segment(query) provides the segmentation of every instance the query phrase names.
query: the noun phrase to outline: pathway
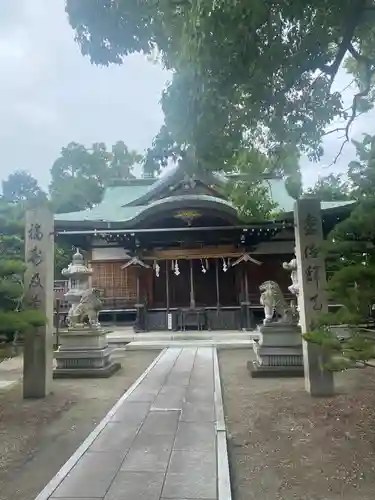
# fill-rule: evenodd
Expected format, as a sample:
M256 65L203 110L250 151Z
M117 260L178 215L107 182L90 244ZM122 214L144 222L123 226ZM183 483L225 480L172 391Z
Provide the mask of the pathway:
M181 500L185 499L230 500L229 473L227 458L226 441L216 349L209 347L190 348L169 348L163 351L145 373L120 400L56 476L35 500L76 500L80 499L93 500L138 500Z
M21 355L16 357L0 360L0 393L5 390L9 390L22 379L23 367L23 358Z

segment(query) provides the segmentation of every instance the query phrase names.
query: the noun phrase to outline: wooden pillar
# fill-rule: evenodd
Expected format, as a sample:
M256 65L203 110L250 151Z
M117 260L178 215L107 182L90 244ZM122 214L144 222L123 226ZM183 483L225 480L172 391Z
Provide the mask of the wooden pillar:
M169 281L169 262L167 259L165 262L165 269L166 287L166 305L167 313L169 312L170 306L170 300Z
M44 207L26 211L25 240L25 259L27 268L24 276L25 290L25 303L27 308L37 309L46 319L46 325L33 329L25 335L23 375L23 398L43 398L51 392L53 369L53 309L54 237L53 231L54 225L52 213Z
M244 270L245 290L245 295L246 325L246 329L250 330L251 329L250 320L249 298L248 279L248 270L246 264L248 263L244 262L243 264Z
M248 270L246 266L246 264L245 262L243 266L244 268L244 279L245 297L245 302L247 303L249 302L249 298L248 281Z
M195 301L194 286L193 267L193 261L191 260L189 260L190 268L190 309L195 309Z
M136 270L136 301L139 306L140 303L140 269L137 265L135 268Z
M146 314L145 305L143 301L141 304L140 287L140 274L142 269L139 265L135 265L136 273L136 316L135 330L139 332L147 330L146 324L147 320L146 319Z
M323 241L323 233L320 201L312 198L296 200L294 211L297 267L299 288L299 294L298 298L300 313L300 323L303 334L313 330L316 319L319 314L328 312L328 307L326 295L326 276L325 263L320 246ZM306 390L313 396L331 396L334 392L334 384L333 373L324 367L328 360L327 355L317 344L309 343L303 340L303 348L305 383Z
M220 295L219 276L219 262L217 258L215 260L215 270L216 288L217 307L217 310L221 309L220 308Z

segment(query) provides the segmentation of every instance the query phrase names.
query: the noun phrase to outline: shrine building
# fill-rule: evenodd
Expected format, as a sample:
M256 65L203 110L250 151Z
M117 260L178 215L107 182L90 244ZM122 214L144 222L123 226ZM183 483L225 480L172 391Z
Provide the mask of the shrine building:
M101 203L89 210L55 215L55 229L60 238L81 249L93 271L92 286L102 290L104 307L100 320L133 323L137 330L218 329L223 330L252 329L262 316L263 310L259 301L259 285L267 280L277 281L288 301L292 298L287 288L291 283L289 273L283 269L282 263L293 259L294 247L293 199L288 195L283 178L264 178L264 184L268 189L272 200L278 204L279 216L274 220L247 224L239 218L236 208L227 200L225 187L228 181L222 174L200 171L188 176L180 165L158 179L129 179L107 188ZM351 202L322 202L323 230L326 235L339 220L346 217L351 208Z

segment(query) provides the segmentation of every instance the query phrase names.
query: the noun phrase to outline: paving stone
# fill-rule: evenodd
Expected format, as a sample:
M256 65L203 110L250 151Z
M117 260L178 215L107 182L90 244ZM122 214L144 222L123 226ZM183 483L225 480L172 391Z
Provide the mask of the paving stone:
M163 397L165 396L173 398L184 398L186 394L188 388L179 386L169 385L165 384L159 392L158 397Z
M216 458L215 454L209 453L205 450L174 450L171 455L167 473L190 473L193 479L197 473L203 473L203 475L209 477L214 476L216 479L217 473Z
M194 422L180 422L177 432L174 447L175 450L191 450L195 449L200 450L204 449L211 453L215 453L215 430L214 423L200 422L202 423Z
M197 471L193 476L189 472L181 473L167 473L162 493L162 498L169 499L184 498L193 499L191 498L200 499L215 499L217 494L216 479L215 475L209 476L202 471L197 470Z
M213 402L207 404L205 403L200 404L189 402L185 402L183 406L181 417L181 421L190 422L215 422L215 411Z
M179 419L181 412L173 410L167 411L150 411L147 416L142 426L142 433L161 434L175 434L176 432Z
M127 400L129 402L147 402L151 403L154 401L157 396L159 391L158 389L154 390L147 390L147 391L140 387L135 391L131 394Z
M174 442L175 436L174 434L157 434L155 433L151 434L147 432L143 432L141 428L138 434L132 445L131 449L141 448L146 449L147 447L151 447L157 446L161 449L167 450L171 450Z
M69 473L52 495L51 499L64 498L99 498L104 497L119 469L123 460L123 455L116 453L86 452L73 469Z
M124 457L130 448L142 424L130 425L126 422L119 422L117 423L108 423L90 447L90 451L103 452L118 451L123 452Z
M185 400L186 396L186 387L164 386L157 397L154 401L151 409L155 408L176 409L182 409L182 404Z
M197 386L193 387L189 386L186 395L186 401L197 404L205 403L209 402L213 404L214 400L214 388L198 387Z
M111 420L113 422L117 422L124 421L128 425L138 424L143 422L150 408L150 403L140 402L130 402L126 400L115 413Z
M160 448L156 442L145 447L135 447L130 450L126 456L121 468L122 471L129 471L145 472L149 471L154 472L166 472L171 453L172 444L167 448Z
M164 480L164 473L136 472L119 472L112 484L104 500L159 500Z
M189 385L190 381L190 373L186 374L173 375L173 380L168 379L168 385L176 387L186 387Z

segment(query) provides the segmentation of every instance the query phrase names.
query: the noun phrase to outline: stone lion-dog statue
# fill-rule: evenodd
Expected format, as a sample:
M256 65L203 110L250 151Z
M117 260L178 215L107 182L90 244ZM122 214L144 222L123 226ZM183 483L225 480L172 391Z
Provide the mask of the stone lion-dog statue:
M102 307L102 302L100 298L101 293L99 289L92 288L87 290L83 293L79 303L69 314L68 319L69 326L74 327L80 325L87 324L91 328L99 328L100 324L98 319L98 315Z
M261 294L260 299L260 303L264 308L265 318L263 322L265 325L273 322L284 323L288 323L292 322L293 318L292 310L288 305L278 284L273 281L266 281L259 286ZM279 319L274 320L275 312Z

